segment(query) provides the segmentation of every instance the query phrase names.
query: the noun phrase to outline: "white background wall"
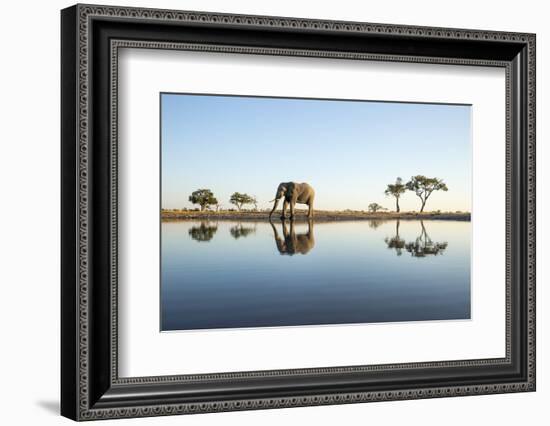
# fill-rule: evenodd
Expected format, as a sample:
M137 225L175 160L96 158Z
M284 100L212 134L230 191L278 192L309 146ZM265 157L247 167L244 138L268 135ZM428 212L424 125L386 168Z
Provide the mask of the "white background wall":
M45 2L13 0L2 4L0 87L0 198L2 202L0 210L0 394L2 424L69 424L68 420L58 416L59 392L59 65L59 10L73 3L58 0ZM173 424L202 425L359 424L466 425L484 422L503 425L532 424L548 424L548 403L550 399L549 314L550 303L548 289L550 251L545 243L550 236L548 224L542 219L549 216L549 203L544 197L550 176L543 164L550 159L550 152L545 143L550 129L544 118L550 115L548 80L550 73L550 34L544 2L539 0L510 1L506 0L452 2L417 0L374 2L343 0L326 2L318 1L279 0L275 1L215 0L106 1L102 4L120 4L136 6L390 23L531 32L537 33L538 181L538 391L534 393L333 406L148 419L120 420L118 424Z

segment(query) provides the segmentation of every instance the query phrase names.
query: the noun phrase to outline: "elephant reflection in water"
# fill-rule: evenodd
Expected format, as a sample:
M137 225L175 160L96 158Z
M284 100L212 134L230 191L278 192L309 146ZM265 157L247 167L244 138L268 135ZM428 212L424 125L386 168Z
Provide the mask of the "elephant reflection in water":
M286 221L281 220L283 238L281 238L274 224L270 220L270 223L273 229L275 242L278 250L281 255L289 255L291 256L297 253L306 254L314 247L315 243L313 228L313 220L307 220L308 226L307 232L298 234L296 234L294 227L294 221L290 220L290 231L287 227Z
M217 223L213 224L207 221L202 221L199 226L194 226L189 229L188 233L192 239L201 242L208 242L212 239L218 228Z
M399 236L399 227L400 223L398 219L396 223L396 234L394 237L384 239L389 249L395 249L398 256L402 254L403 249L410 253L412 257L422 258L431 255L435 256L444 252L448 245L448 242L436 242L432 241L427 232L423 221L420 221L421 227L421 234L413 241L407 242Z

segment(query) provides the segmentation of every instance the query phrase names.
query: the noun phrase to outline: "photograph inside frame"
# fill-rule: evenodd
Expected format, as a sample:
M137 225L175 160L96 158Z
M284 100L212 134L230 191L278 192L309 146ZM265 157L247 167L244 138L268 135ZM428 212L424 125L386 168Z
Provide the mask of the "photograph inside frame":
M471 315L471 105L172 93L161 93L161 307L161 331L402 322L437 320L469 320Z
M474 30L77 5L62 11L62 188L61 411L67 418L83 420L504 393L535 390L535 34Z

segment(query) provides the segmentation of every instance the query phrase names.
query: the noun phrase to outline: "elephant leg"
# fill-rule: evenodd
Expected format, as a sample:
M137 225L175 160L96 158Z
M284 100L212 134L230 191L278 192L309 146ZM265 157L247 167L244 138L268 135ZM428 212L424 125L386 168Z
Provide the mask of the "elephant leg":
M294 228L294 221L290 220L290 233L286 228L286 223L284 224L285 232L285 240L287 248L287 252L290 256L291 255L295 254L296 250L296 238Z
M283 233L283 237L286 239L284 240L288 240L289 236L289 232L287 227L286 222L283 221L282 223ZM292 223L291 225L291 230L292 228Z
M311 201L308 206L309 206L308 213L308 217L311 218L313 217L313 204Z
M290 217L291 219L294 218L294 211L295 203L296 202L292 201L290 203Z
M286 211L288 204L288 203L285 199L283 203L282 210L281 219L285 219Z

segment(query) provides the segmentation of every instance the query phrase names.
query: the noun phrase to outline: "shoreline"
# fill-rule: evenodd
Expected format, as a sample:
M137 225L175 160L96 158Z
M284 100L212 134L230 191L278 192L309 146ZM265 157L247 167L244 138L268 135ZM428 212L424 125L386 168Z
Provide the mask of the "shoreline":
M467 212L427 212L423 213L415 212L405 212L401 213L383 212L374 213L362 212L342 212L316 211L312 220L319 222L353 221L362 220L437 220L460 221L471 221L471 214ZM161 212L161 221L167 221L190 220L228 220L266 222L270 220L268 212L255 212L251 211L241 212L233 212L225 211L221 212L203 211L178 211L166 210ZM295 221L307 221L306 212L296 212ZM280 221L280 211L271 216L271 221ZM287 215L286 220L290 220Z

